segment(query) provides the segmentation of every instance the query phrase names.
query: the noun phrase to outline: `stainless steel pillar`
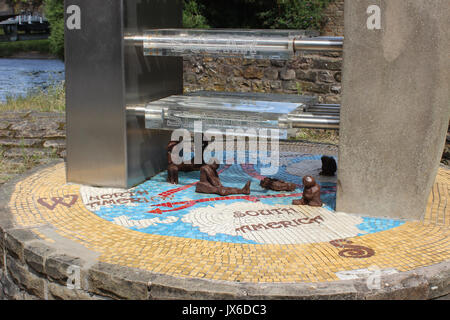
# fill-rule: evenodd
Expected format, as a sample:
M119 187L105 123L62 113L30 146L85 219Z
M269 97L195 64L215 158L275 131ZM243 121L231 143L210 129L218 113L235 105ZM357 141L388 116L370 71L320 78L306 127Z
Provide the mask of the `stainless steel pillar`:
M144 119L126 113L126 106L144 103L171 95L182 93L182 58L174 57L143 57L143 47L129 46L124 43L124 35L128 33L140 33L147 29L156 28L180 28L182 20L182 0L65 0L66 21L75 14L73 10L66 11L70 7L77 6L80 10L81 25L79 29L67 24L65 32L66 58L67 158L67 181L71 182L99 186L128 188L141 182L164 169L166 164L165 148L169 139L170 132L163 132L145 129Z

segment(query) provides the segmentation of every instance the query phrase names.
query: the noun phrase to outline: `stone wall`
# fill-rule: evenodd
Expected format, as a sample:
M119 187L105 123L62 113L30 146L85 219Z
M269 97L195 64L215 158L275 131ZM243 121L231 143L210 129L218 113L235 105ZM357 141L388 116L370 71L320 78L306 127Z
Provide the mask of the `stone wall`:
M330 103L340 103L342 57L341 53L328 52L330 53L305 53L289 61L279 60L254 60L235 58L192 57L184 59L184 82L186 91L193 91L202 89L207 90L245 92L253 91L258 92L300 94L319 96L319 102Z
M10 160L27 157L47 157L51 156L60 157L65 157L65 115L61 113L16 112L2 112L0 115L0 150L3 160L7 159Z
M336 36L340 36L344 35L344 0L333 0L330 4L324 13L326 21L324 26L321 31L323 35Z

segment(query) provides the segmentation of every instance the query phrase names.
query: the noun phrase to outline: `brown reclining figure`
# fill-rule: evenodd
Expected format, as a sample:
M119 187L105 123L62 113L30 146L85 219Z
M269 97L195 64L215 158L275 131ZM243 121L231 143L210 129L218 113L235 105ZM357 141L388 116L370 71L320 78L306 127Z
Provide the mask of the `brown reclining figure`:
M320 198L320 192L321 188L320 187L312 176L305 176L303 179L304 190L303 193L303 198L299 200L295 200L291 203L294 205L308 205L314 207L320 207L324 204L323 203Z
M251 181L248 181L246 185L241 189L237 188L225 187L222 185L219 177L217 171L219 164L215 161L211 164L207 164L201 167L200 172L200 182L197 183L196 188L196 193L217 194L223 196L233 195L237 194L241 194L250 195L250 187Z
M167 182L174 184L179 184L178 173L181 172L186 172L199 171L203 165L205 165L203 157L202 158L202 164L194 164L194 159L191 160L189 164L183 163L178 165L173 163L172 159L172 155L173 148L181 142L177 141L171 141L168 145L167 149L168 165L168 173ZM208 144L208 142L203 142L202 151L204 151Z
M266 177L261 181L260 186L264 188L265 189L267 189L275 191L294 191L297 187L294 183L290 183L280 180Z

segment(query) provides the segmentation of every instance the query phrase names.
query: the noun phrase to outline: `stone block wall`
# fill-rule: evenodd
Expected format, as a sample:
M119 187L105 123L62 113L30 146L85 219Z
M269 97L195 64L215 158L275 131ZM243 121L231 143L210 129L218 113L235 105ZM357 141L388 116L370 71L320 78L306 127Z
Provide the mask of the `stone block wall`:
M330 4L324 13L326 21L324 26L321 31L323 35L334 36L342 36L344 33L344 0L333 0Z
M65 157L65 115L61 113L16 112L2 112L0 115L0 150L3 160L7 159L12 161L26 157Z
M281 60L254 60L235 58L193 57L184 59L184 79L185 91L207 90L241 92L257 92L299 94L318 96L321 103L340 103L341 83L342 53L336 52L306 53L287 61Z

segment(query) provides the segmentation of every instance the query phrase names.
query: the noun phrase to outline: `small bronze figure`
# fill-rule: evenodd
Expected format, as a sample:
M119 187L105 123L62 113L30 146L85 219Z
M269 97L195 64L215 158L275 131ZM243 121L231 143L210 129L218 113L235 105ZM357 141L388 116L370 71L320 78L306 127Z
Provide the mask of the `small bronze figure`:
M196 188L196 193L217 194L223 196L233 195L237 194L241 194L250 195L250 187L251 181L248 181L246 185L242 189L236 188L224 187L221 183L220 179L217 172L219 165L216 161L211 164L208 164L201 167L200 172L200 182L197 183Z
M322 163L322 172L320 172L320 175L327 176L335 176L335 172L337 171L337 165L335 159L332 157L327 156L323 156L321 159Z
M280 180L266 177L261 181L260 186L265 189L276 191L294 191L297 187L294 183L290 183Z
M172 154L173 148L181 142L177 141L170 141L167 148L168 166L168 173L167 182L174 184L179 184L178 177L178 172L186 172L199 171L202 166L205 165L203 157L203 152L207 146L208 142L203 141L202 148L202 164L195 164L193 159L191 159L190 163L174 164L172 160Z
M314 207L320 207L324 204L323 203L320 198L320 192L321 188L320 187L312 176L305 176L303 179L304 190L303 193L303 198L299 200L295 200L291 203L294 205L308 205Z

